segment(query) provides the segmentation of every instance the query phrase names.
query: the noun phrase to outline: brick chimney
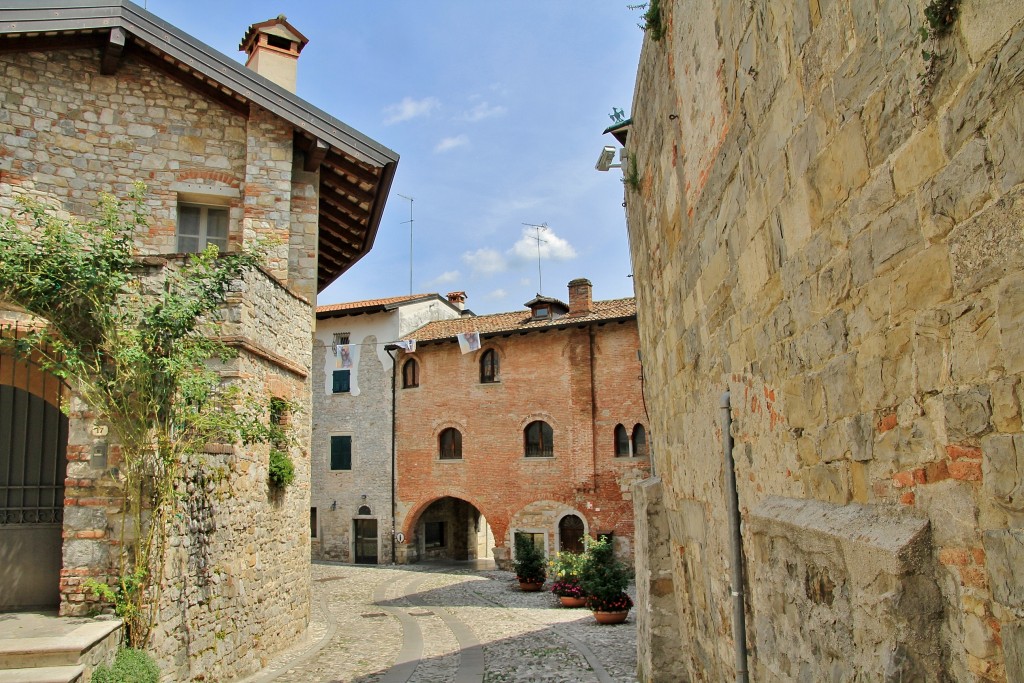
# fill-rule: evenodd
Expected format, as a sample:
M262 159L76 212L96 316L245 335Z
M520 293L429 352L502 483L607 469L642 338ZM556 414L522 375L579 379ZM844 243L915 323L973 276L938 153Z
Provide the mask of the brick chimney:
M467 298L467 295L465 291L456 291L447 293L447 300L461 311L465 309L465 302Z
M569 315L584 315L589 314L592 310L592 283L587 278L579 278L573 280L568 283L569 295Z
M300 53L309 40L287 22L286 16L282 14L277 17L260 23L252 24L248 29L239 46L239 50L246 52L248 56L246 66L261 75L293 93L296 91L297 60Z

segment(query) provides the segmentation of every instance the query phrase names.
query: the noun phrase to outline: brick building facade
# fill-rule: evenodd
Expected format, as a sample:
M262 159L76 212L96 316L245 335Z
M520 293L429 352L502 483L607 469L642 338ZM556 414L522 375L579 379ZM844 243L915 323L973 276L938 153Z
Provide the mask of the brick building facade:
M387 564L392 562L393 443L392 436L392 376L394 361L386 346L430 321L460 317L463 311L455 304L435 293L318 306L313 353L313 427L311 467L310 532L313 558L350 562ZM343 368L338 345L348 345L353 361L351 369Z
M397 550L399 562L435 557L466 559L491 557L506 567L516 533L530 534L549 554L578 545L582 534L612 533L618 555L631 559L633 528L631 485L648 475L647 420L643 398L634 300L592 301L590 281L573 280L568 304L539 295L522 311L433 322L406 336L417 341L415 353L398 353L399 385L397 398L398 528L403 536ZM478 334L480 348L464 354L456 336Z
M128 2L71 3L57 11L34 2L9 2L0 12L0 211L12 213L21 194L37 198L64 216L90 217L102 191L124 197L136 179L148 184L149 231L137 239L147 257L145 277L159 280L188 253L213 242L230 251L260 236L275 240L265 269L251 274L230 297L222 328L225 341L240 352L221 372L258 396L288 398L299 407L291 421L296 481L280 496L268 491L268 448L217 447L197 458L186 479L190 497L173 529L164 565L164 585L151 647L166 674L177 680L233 678L258 669L269 654L295 641L305 630L309 613L309 488L311 339L316 294L371 248L398 156L275 84ZM60 420L51 383L31 379L42 370L1 358L2 421L26 406L54 419L4 424L29 433L2 454L15 473L32 471L38 461L48 472L48 482L0 480L0 552L6 559L0 568L0 608L58 607L64 615L85 615L93 606L83 580L116 576L122 500L118 482L118 449L103 421L72 394L65 423ZM243 43L255 68L260 54L274 52L262 63L293 69L306 40L282 18L252 26ZM38 486L45 499L20 496L21 485ZM36 594L21 591L24 582L41 577ZM9 323L28 324L21 315L0 313Z

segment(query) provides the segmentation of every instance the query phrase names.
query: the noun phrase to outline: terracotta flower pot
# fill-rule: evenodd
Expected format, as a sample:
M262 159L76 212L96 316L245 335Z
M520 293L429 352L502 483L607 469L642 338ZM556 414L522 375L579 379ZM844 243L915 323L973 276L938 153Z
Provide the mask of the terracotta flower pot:
M559 596L560 603L563 607L572 608L579 608L585 606L586 603L586 599L581 597L563 596Z
M535 592L541 590L544 584L544 581L536 582L526 582L520 581L519 584L522 591L529 592Z
M600 624L620 624L626 621L629 612L627 609L623 611L612 612L594 611L593 613L596 621Z

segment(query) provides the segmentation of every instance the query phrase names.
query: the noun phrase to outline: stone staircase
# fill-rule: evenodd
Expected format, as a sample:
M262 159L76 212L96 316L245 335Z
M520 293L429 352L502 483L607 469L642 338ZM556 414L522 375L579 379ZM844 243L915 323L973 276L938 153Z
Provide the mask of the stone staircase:
M87 683L93 669L102 663L110 663L120 643L121 622L117 620L98 620L86 618L64 618L38 613L0 614L0 683Z

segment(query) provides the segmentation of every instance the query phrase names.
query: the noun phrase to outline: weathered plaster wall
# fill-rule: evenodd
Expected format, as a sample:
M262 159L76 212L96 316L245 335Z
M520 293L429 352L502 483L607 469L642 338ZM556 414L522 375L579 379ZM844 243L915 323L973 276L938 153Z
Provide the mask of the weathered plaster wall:
M750 659L753 680L825 680L837 675L920 672L920 680L1014 680L1024 677L1024 636L1021 531L1021 328L1024 323L1024 171L1020 153L1024 130L1024 5L966 0L952 34L933 47L942 54L933 83L922 85L918 75L927 69L918 35L924 2L730 2L712 6L687 0L662 2L667 33L659 43L647 39L640 64L628 145L639 181L626 195L657 473L663 478L665 515L670 531L676 611L665 618L678 633L689 679L729 678L733 670L728 551L717 404L722 390L731 388L740 504L745 521ZM858 503L874 511L856 521L859 534L883 533L888 519L927 519L929 550L897 573L905 581L935 581L939 609L921 616L913 646L928 652L934 637L942 650L939 669L915 669L894 651L886 662L863 663L853 644L874 638L858 620L857 578L834 550L815 560L807 544L822 531L807 523L757 526L750 515L770 496L818 502L829 515ZM810 658L804 656L821 645L810 632L780 627L808 596L795 594L823 565L848 605L828 607L853 633ZM779 575L772 543L784 537L800 577ZM895 620L879 638L897 639ZM672 662L654 657L651 673Z
M368 314L326 318L317 321L314 344L312 497L311 506L317 509L317 537L312 542L313 558L353 562L353 520L361 506L370 506L371 516L377 520L379 563L391 563L391 468L392 403L391 386L392 360L384 347L427 322L459 315L449 305L435 298L431 301L403 304L394 310ZM348 334L350 343L359 345L357 368L350 374L353 392L332 394L332 374L338 364L333 347L334 333ZM330 471L330 439L332 435L352 435L353 470L349 471Z

